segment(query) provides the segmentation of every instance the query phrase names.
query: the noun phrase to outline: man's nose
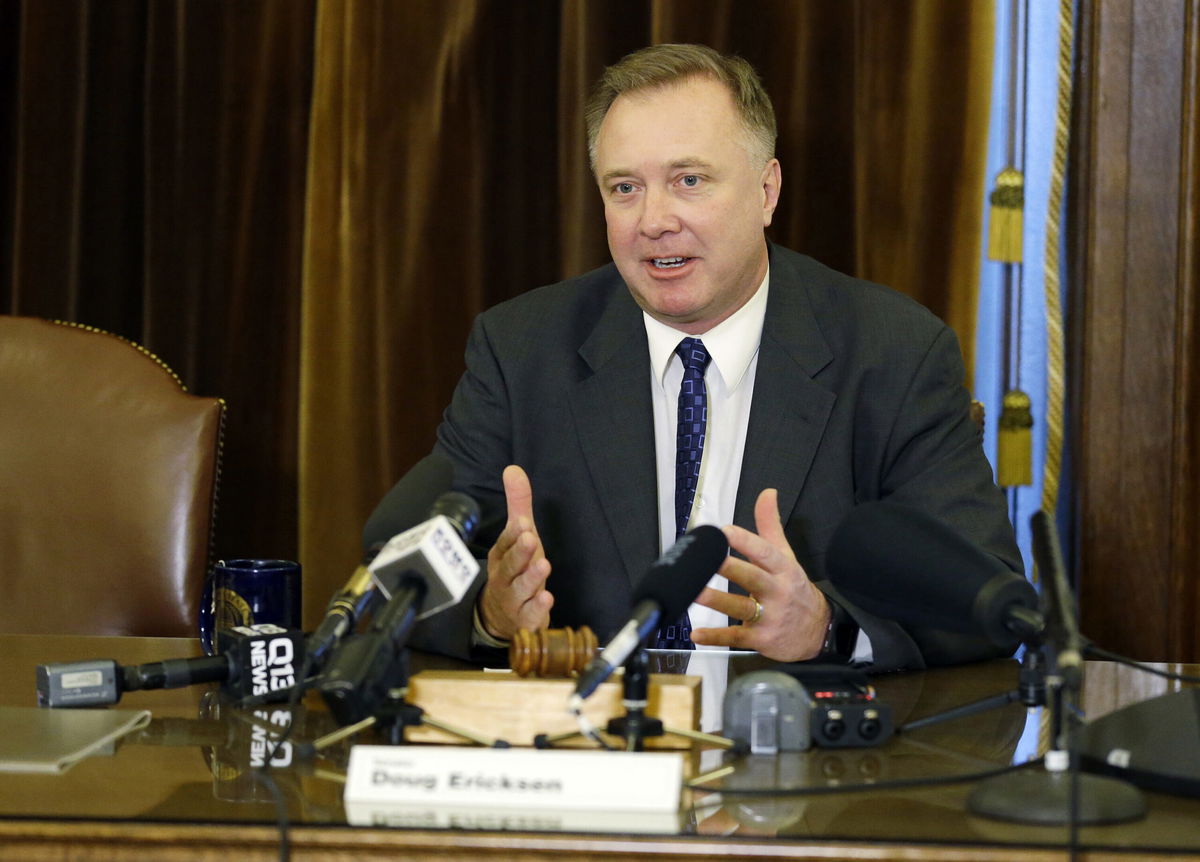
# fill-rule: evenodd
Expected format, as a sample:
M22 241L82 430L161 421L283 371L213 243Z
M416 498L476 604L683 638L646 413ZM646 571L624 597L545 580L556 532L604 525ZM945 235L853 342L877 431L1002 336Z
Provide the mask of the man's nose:
M640 222L640 231L649 238L656 238L666 233L677 232L680 227L678 216L673 198L667 191L651 188L646 191L643 200L643 209Z

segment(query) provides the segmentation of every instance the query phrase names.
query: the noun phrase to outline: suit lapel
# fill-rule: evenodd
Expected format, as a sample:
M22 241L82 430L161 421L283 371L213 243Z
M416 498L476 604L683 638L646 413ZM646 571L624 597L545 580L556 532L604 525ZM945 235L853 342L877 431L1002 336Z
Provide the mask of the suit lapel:
M631 584L659 553L656 465L654 447L654 424L650 391L650 363L642 314L621 282L579 354L594 372L579 383L570 397L571 410L586 465Z
M817 324L802 276L781 254L772 254L770 292L758 358L753 399L735 507L735 524L754 530L754 502L761 491L769 486L777 489L781 516L786 523L798 499L837 397L812 379L834 358Z
M658 554L658 510L649 355L641 312L619 280L610 302L578 353L593 373L579 382L570 398L571 411L586 466L631 584ZM771 286L757 366L754 394L735 506L734 523L754 530L753 504L763 488L777 488L781 515L785 523L796 504L837 397L813 379L834 358L816 321L801 273L785 255L772 253Z

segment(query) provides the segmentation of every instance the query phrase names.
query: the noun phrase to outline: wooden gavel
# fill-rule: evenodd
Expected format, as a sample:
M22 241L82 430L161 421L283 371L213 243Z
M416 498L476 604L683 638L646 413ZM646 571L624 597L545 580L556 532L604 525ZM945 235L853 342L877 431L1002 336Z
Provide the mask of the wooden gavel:
M581 672L597 651L598 643L595 635L589 627L583 626L577 631L571 628L531 630L519 629L510 641L509 654L510 667L518 676L557 677L570 676Z

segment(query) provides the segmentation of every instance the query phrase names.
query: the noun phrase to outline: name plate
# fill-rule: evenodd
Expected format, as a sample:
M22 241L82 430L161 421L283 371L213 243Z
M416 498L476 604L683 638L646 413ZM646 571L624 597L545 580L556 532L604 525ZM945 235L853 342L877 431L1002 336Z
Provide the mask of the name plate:
M679 810L683 776L683 755L678 753L478 748L356 745L351 749L344 799L347 806L380 803L390 803L497 808L550 808L599 811L646 811L673 812Z

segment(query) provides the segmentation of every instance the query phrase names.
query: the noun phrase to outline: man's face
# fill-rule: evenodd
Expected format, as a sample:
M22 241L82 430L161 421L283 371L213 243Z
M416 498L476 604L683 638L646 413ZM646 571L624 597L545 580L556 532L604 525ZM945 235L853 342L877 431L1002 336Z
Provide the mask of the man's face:
M596 175L604 203L609 246L615 264L642 309L665 324L691 334L702 334L728 317L752 296L768 268L764 228L769 225L777 202L781 179L777 160L756 166L747 148L748 136L738 119L732 98L722 84L702 77L657 90L624 94L615 100L601 124L596 144Z

